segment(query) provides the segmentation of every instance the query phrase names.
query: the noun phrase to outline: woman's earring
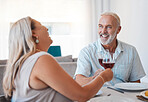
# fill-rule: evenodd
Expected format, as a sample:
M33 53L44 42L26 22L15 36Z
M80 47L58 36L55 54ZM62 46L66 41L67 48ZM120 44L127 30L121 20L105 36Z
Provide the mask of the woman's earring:
M35 41L37 45L39 43L38 36L37 36Z

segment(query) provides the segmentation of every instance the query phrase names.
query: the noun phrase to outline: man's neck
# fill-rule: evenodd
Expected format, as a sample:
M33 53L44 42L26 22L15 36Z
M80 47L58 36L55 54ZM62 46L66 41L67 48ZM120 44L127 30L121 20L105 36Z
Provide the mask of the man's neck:
M103 49L108 49L110 51L108 52L114 53L116 49L117 45L117 40L116 40L111 43L107 45L101 45L105 48Z

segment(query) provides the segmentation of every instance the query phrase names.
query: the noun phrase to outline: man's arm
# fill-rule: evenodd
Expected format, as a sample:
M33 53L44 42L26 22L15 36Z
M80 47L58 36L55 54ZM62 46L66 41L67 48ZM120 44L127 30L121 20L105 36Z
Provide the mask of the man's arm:
M132 63L133 63L132 66L133 67L131 72L130 79L131 83L132 82L136 82L140 83L140 79L146 75L141 62L140 58L136 49L135 47L133 52L135 53L133 55L135 56L133 57L134 59ZM132 80L137 80L135 81L131 81Z

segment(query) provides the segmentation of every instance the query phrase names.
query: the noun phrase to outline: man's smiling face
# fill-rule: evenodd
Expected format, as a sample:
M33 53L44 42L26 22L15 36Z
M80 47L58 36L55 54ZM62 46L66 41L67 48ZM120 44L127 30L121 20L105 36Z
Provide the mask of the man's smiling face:
M118 29L118 25L117 21L113 16L109 15L103 15L100 19L99 21L98 28L99 37L101 44L106 45L110 44L110 42L111 44L113 40L116 39Z

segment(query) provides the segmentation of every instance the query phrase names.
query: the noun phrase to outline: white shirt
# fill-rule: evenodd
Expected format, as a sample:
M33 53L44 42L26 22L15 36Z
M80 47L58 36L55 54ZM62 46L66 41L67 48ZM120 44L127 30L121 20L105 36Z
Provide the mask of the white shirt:
M117 48L116 47L115 54L115 64L112 70L114 74L112 81L110 83L113 85L117 83L132 81L136 81L145 76L145 73L142 65L138 54L135 47L132 46L128 44L122 42L118 40L117 39L118 43ZM92 77L97 70L98 69L105 69L99 64L98 57L98 52L106 52L105 50L100 43L99 39L98 41L94 42L95 43L90 44L86 47L81 50L78 59L77 64L77 68L75 74L81 74L87 77Z

